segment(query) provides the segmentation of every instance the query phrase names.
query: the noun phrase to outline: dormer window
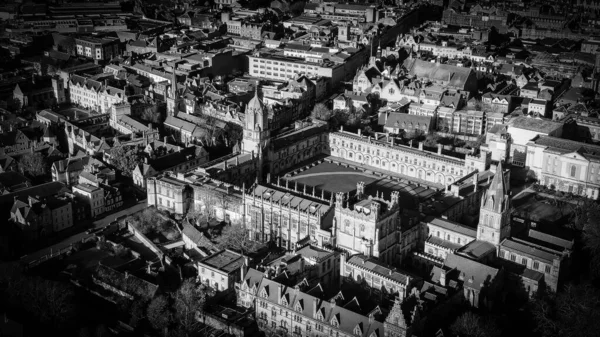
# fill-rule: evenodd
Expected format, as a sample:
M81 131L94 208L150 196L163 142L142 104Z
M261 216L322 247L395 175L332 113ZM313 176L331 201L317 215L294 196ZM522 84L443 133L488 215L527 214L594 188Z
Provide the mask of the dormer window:
M360 325L360 323L356 325L353 331L355 335L360 336L362 336L362 329Z

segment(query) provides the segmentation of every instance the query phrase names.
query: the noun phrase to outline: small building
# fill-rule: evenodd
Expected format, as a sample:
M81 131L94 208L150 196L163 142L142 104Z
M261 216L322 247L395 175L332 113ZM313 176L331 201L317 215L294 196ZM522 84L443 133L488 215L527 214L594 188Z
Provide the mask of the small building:
M385 121L384 129L387 133L398 134L402 132L408 133L412 133L421 132L424 134L428 134L433 128L433 117L428 116L424 116L414 115L403 113L390 113Z
M92 185L86 184L78 184L72 187L73 193L89 205L89 209L91 217L96 217L103 213L104 213L104 190L100 187Z
M197 262L198 276L199 281L206 285L211 287L218 291L223 291L234 288L235 283L241 281L242 269L243 267L248 265L248 261L246 257L230 250L226 249L204 258Z

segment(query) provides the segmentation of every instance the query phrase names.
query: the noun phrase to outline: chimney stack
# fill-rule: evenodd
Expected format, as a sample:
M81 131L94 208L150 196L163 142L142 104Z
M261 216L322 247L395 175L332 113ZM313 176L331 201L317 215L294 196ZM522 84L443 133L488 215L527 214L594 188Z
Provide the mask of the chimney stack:
M418 145L418 149L421 151L423 151L423 142L419 142Z
M478 173L476 172L473 177L474 191L475 192L477 192L478 188Z
M446 273L447 273L445 269L443 268L441 268L440 279L439 277L439 282L441 286L446 287Z
M439 144L438 142L437 147L437 152L440 156L442 153L442 146L443 148L442 144Z

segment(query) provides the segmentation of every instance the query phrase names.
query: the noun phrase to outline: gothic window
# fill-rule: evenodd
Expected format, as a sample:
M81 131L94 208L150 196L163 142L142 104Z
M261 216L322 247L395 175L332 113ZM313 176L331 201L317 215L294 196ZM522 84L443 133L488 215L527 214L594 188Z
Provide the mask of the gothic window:
M551 266L547 265L545 267L545 273L550 273L551 271Z

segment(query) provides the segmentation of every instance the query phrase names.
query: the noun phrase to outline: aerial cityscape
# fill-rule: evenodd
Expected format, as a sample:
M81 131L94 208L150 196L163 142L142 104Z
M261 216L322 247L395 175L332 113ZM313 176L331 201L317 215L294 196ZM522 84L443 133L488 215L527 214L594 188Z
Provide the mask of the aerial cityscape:
M600 0L365 0L350 2L334 0L3 0L0 7L0 336L299 337L592 337L600 334Z

